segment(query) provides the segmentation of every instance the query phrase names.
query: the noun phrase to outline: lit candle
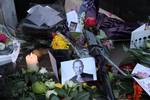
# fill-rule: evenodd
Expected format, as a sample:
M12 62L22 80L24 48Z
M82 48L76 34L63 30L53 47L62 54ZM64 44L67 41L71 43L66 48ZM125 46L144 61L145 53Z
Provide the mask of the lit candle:
M26 56L26 60L28 72L29 71L31 72L36 71L36 73L39 69L38 64L38 59L36 55L31 53L31 54Z

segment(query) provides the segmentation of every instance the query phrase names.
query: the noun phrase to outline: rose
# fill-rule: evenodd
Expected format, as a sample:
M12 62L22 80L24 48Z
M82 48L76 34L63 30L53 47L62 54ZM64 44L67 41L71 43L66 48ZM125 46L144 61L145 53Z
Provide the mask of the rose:
M97 26L96 25L96 19L93 17L87 17L84 21L84 25L87 27Z
M0 34L0 42L6 42L6 41L8 38L5 34L1 33Z

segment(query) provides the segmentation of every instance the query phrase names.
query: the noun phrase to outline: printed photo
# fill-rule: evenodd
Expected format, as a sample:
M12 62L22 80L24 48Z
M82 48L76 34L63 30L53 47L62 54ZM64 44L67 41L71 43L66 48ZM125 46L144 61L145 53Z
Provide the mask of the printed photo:
M75 32L77 27L77 23L75 22L71 22L69 28L69 29L71 32Z
M86 58L73 60L62 62L61 63L61 75L62 83L63 85L66 81L70 80L76 83L84 82L89 81L97 80L96 71L95 59L91 57Z

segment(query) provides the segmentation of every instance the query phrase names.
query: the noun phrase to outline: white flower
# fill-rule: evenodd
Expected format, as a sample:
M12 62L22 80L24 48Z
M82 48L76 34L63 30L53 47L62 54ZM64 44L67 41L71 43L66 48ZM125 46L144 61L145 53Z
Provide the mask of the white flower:
M5 44L1 42L0 43L0 50L4 50L5 48Z
M49 99L50 95L53 94L57 95L57 92L54 90L48 90L46 93L46 98Z
M42 67L39 72L39 73L44 74L48 72L46 69L47 68Z
M46 81L45 84L48 88L49 86L49 89L54 89L55 87L55 82L53 81Z
M78 85L72 81L66 81L65 84L66 89L67 87L72 88Z

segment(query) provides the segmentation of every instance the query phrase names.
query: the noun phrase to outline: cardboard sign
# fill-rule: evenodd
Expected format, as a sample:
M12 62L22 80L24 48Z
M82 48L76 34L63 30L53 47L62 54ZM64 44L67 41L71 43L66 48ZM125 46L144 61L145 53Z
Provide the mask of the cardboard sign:
M132 32L130 44L130 48L136 48L145 47L145 41L150 39L150 30L146 30L145 27L146 29L146 24L143 25Z

